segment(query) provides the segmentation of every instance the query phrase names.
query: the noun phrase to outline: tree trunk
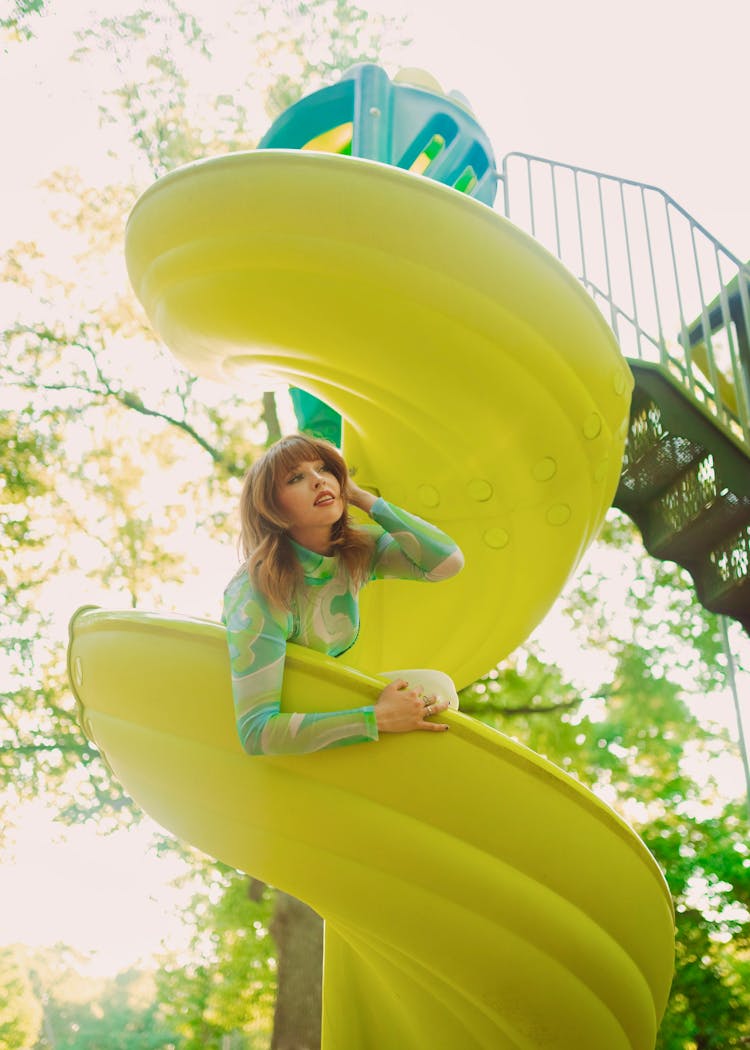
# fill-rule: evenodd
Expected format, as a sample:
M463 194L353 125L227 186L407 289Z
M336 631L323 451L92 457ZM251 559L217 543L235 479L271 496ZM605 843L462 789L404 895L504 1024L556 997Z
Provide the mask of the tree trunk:
M278 970L277 994L271 1050L319 1050L321 1035L323 927L322 919L306 905L278 890L271 929L277 948Z
M275 395L273 391L268 391L263 393L262 400L262 408L261 421L265 424L267 432L267 444L269 446L281 438L282 434L277 409Z

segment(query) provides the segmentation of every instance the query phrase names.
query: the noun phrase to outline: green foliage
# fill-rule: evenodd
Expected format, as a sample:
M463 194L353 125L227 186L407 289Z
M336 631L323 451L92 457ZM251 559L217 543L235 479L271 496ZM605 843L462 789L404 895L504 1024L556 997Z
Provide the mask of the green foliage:
M9 35L19 41L33 37L36 19L45 13L47 6L47 0L11 0L5 5L9 12L0 16L0 29L8 31Z
M196 18L183 12L172 0L162 0L123 17L105 17L93 26L87 26L78 33L79 45L73 56L75 61L89 61L94 54L110 52L121 79L100 102L101 122L110 124L118 121L118 110L124 114L130 127L130 140L140 156L148 162L152 175L156 177L185 161L202 155L206 150L200 134L187 118L188 75L182 67L191 55L207 57L206 38Z
M744 959L737 951L736 942L728 952L725 944L715 938L700 909L683 908L677 914L676 972L668 1011L660 1030L656 1050L730 1050L747 1046L750 1039L750 1007L747 993L750 968L748 963L746 938Z
M185 917L193 923L192 960L187 964L166 960L158 976L159 994L167 1016L182 1038L181 1050L199 1050L207 1045L218 1045L222 1037L241 1038L248 1049L267 1045L272 1023L276 965L269 930L273 897L270 892L241 874L219 865L212 868L213 884L193 898Z
M105 16L80 28L76 58L111 78L94 76L102 128L118 170L103 186L81 171L53 172L42 188L66 262L51 264L39 244L20 242L0 262L0 275L17 296L19 323L6 327L0 410L0 580L4 588L2 718L0 722L0 773L18 799L53 790L66 820L131 821L139 815L81 732L65 674L65 636L51 599L64 590L71 609L93 589L111 604L166 603L193 572L195 540L209 537L231 545L238 478L272 426L269 404L233 397L187 375L160 349L125 284L120 260L123 223L138 193L156 175L201 156L252 146L282 108L359 61L371 61L403 41L399 21L377 17L345 0L279 4L258 0L232 15L206 10L199 20L170 0L157 0L121 18ZM732 747L725 734L710 727L709 695L724 685L725 665L715 618L698 607L687 575L644 555L631 522L613 513L597 548L565 596L566 653L598 658L597 672L579 673L568 660L549 654L541 635L462 694L463 709L522 739L587 784L632 821L667 874L678 914L675 987L659 1040L659 1050L699 1050L746 1045L750 1036L749 861L746 820L740 806L721 797L711 773L714 758ZM0 1040L28 1047L44 1015L49 1035L41 1035L37 1050L64 1046L74 1050L220 1046L225 1036L234 1050L267 1046L276 976L268 892L250 897L246 878L208 864L201 869L205 889L191 903L194 937L187 958L164 959L155 990L137 973L75 987L69 964L26 969L6 951L0 963ZM40 0L19 0L0 25L17 39L30 38L46 5ZM247 56L241 72L228 81L223 56L231 43Z
M355 64L382 62L384 54L397 54L409 41L404 36L403 19L391 18L376 14L347 0L309 0L288 5L286 32L280 32L278 8L269 7L265 17L265 25L259 37L261 52L270 68L277 68L282 71L268 88L265 109L271 121L302 96L331 82Z
M45 471L44 466L49 450L49 438L46 442L37 430L32 430L30 412L27 408L18 412L5 412L0 415L0 490L3 506L17 505L25 501L29 496L37 495L46 488L44 477Z
M0 1046L5 1050L28 1050L36 1041L41 1031L42 1015L41 1005L33 990L22 952L11 947L0 948Z
M133 969L122 972L111 978L93 978L80 973L81 960L67 948L58 946L24 955L23 964L27 985L33 986L40 1019L36 1031L23 1046L24 1050L179 1050L179 1038L166 1022L158 1001L153 975Z
M600 652L598 664L608 668L605 680L584 693L568 677L576 663L557 668L544 653L543 633L466 693L463 707L544 754L586 784L633 824L664 871L675 902L677 918L676 970L669 1006L660 1032L658 1050L715 1050L747 1045L750 1034L750 853L745 806L721 796L713 772L714 763L734 750L726 732L712 725L705 695L725 685L726 665L716 619L699 606L683 572L646 556L630 524L613 513L589 561L564 598L566 650L588 656ZM621 579L608 605L614 564Z
M8 651L20 665L29 660L34 624L29 625L26 610L29 595L36 589L43 571L43 540L35 524L32 513L35 503L42 500L52 488L50 464L60 460L60 436L56 426L48 427L49 419L41 419L28 405L19 409L0 412L0 584L4 597L0 620ZM22 550L28 563L24 572L18 572L17 554Z
M327 77L335 64L373 57L380 20L344 3L303 5L297 10L260 2L209 31L170 0L162 0L121 18L105 16L80 30L76 58L87 63L97 90L103 138L120 161L118 181L92 184L83 172L53 172L39 191L54 223L55 264L50 263L42 246L27 240L10 248L0 263L0 276L14 291L19 321L4 330L4 381L0 399L2 558L9 629L3 636L3 655L8 664L0 730L0 770L14 800L54 792L64 820L96 819L100 826L139 818L137 812L79 728L65 672L65 632L48 597L63 592L72 605L106 592L108 605L163 602L170 583L177 589L194 568L193 537L211 537L231 545L238 479L262 438L258 406L189 377L158 346L129 290L122 286L122 229L137 194L154 176L197 157L251 145L266 126L265 102L291 89L289 69ZM77 982L66 960L32 971L45 1009L41 1048L215 1046L226 1037L233 1049L269 1044L276 971L268 930L272 897L249 899L246 880L224 871L194 904L195 936L190 960L165 960L156 994L136 996L141 977L123 974L113 982ZM194 89L211 63L223 81L226 69L216 53L242 37L247 57L241 78L211 98ZM316 51L324 25L342 37L321 66ZM264 426L275 426L273 399L263 398Z
M254 146L266 128L262 126L303 94L331 82L354 63L380 61L385 50L396 54L405 43L402 20L375 14L348 0L313 0L303 3L278 4L270 0L255 0L229 12L221 6L201 13L200 19L185 13L174 0L160 0L123 18L104 18L80 31L74 58L84 62L106 50L121 74L119 83L100 97L100 112L103 125L116 125L124 118L136 157L148 164L149 177L158 176L187 161ZM228 41L242 41L248 60L231 81L225 68L214 95L194 85L210 83L221 65Z
M60 999L51 999L47 1007L47 1029L54 1033L54 1043L43 1042L38 1046L41 1050L86 1050L173 1050L178 1044L175 1033L164 1021L161 1010L154 998L153 982L149 976L128 970L105 982L98 996L80 1001Z
M127 821L134 811L80 731L66 679L63 631L45 596L67 581L70 594L108 593L110 604L165 604L165 587L178 588L197 568L184 535L190 522L195 535L231 544L238 482L261 440L260 415L271 425L273 412L185 374L157 343L122 279L122 229L137 192L129 169L121 165L124 182L93 186L70 169L52 174L44 185L58 249L69 260L51 269L40 246L26 241L11 247L0 264L1 278L15 289L21 322L7 326L0 412L0 576L5 590L3 656L7 664L0 729L0 766L20 798L46 787L70 791L61 808L69 820L107 812ZM236 92L250 99L263 76L269 91L276 78L267 47L272 23L274 48L283 40L309 73L317 64L312 56L301 58L297 49L315 47L324 4L281 15L274 5L258 3L228 25L214 19L213 36L172 0L162 0L122 18L104 17L80 30L75 58L107 66L111 86L100 91L100 113L115 142L136 147L129 156L142 182L169 168L248 137L242 99L223 95L206 107L191 86L228 40L244 37L254 55ZM363 32L374 42L381 24L376 18L367 28L362 10L338 3L327 12L342 37L340 59ZM204 455L202 467L183 466L196 449ZM156 501L151 480L162 478ZM212 614L217 606L194 611Z
M71 768L99 767L93 781L103 791L102 772L95 754L78 728L59 650L49 642L50 616L44 609L43 593L49 580L70 570L70 557L64 546L50 541L50 524L61 517L61 505L55 487L65 468L64 437L65 413L30 403L4 413L0 419L0 579L5 597L0 618L2 627L0 713L0 773L4 785L12 784L15 799L37 797L40 771L45 769L49 783L59 783ZM121 798L122 791L115 787L114 794Z

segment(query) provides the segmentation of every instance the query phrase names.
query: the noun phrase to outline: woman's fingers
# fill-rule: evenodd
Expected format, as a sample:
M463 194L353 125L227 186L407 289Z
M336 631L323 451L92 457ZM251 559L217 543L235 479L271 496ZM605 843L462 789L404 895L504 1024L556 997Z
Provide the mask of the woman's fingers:
M447 724L440 723L426 722L424 719L440 713L446 710L450 706L447 700L439 701L434 695L427 698L423 708L422 719L418 726L419 730L444 731L448 729Z
M438 700L434 695L426 696L418 689L413 688L404 680L396 680L388 685L382 692L375 706L376 723L380 732L408 732L417 729L428 729L432 731L443 731L449 727L436 723L429 723L424 720L445 710L449 705L448 700Z

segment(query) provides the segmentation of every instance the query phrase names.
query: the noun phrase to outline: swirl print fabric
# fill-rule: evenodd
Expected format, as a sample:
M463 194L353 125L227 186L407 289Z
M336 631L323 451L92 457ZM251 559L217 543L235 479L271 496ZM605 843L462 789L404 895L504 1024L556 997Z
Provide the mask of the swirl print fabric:
M296 594L292 613L278 611L255 590L243 565L225 589L223 619L226 626L236 721L242 747L251 755L298 754L379 739L373 706L323 713L282 713L280 703L287 641L336 657L347 651L356 642L359 626L358 588L338 558L320 555L291 541L303 570L303 581ZM463 567L463 556L454 542L435 526L379 498L369 513L375 524L359 527L373 537L373 552L369 579L401 579L436 582L450 578Z

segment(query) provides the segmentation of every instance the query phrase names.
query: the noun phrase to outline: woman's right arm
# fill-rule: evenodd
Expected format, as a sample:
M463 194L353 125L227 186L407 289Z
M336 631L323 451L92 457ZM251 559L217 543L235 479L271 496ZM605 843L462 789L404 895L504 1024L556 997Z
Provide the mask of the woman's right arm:
M226 625L231 667L232 688L238 733L244 750L251 755L299 754L378 739L378 727L373 706L337 712L309 713L282 713L280 703L288 632L281 618L273 616L266 604L254 592L247 574L243 572L232 580L225 593L223 618Z

